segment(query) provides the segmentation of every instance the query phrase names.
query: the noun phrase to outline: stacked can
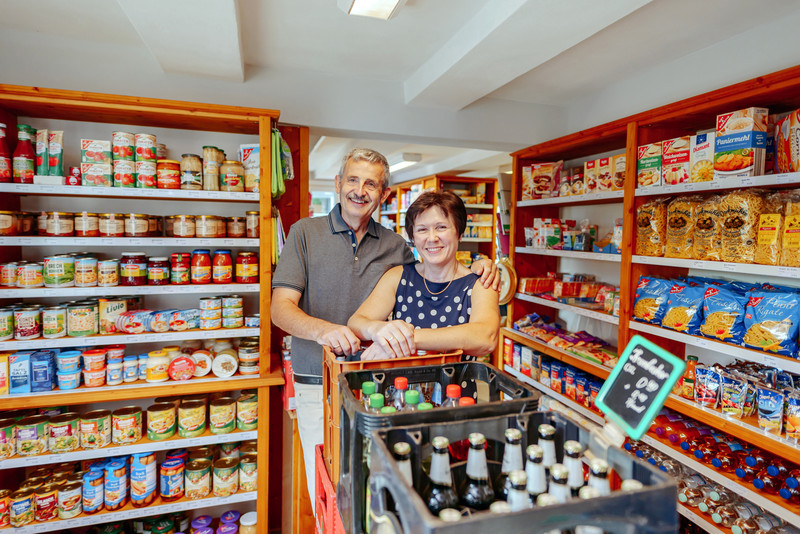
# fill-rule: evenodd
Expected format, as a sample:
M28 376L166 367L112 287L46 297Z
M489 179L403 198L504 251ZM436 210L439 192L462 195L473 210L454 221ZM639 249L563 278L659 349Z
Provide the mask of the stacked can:
M135 171L135 186L138 188L157 188L157 170L156 157L157 144L155 135L142 133L138 133L134 135Z
M207 297L200 299L200 310L201 315L200 320L200 328L206 330L219 329L222 323L222 297Z
M117 131L112 133L112 161L113 169L114 187L135 187L135 171L134 152L135 138L134 134L126 132Z
M242 328L244 324L243 299L240 295L221 296L220 298L222 303L222 328Z

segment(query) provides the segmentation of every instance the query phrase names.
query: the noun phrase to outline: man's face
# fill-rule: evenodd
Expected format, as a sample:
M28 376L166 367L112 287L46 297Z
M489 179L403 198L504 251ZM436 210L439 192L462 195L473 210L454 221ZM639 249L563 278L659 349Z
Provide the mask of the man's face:
M357 161L349 160L345 167L344 175L336 177L335 183L336 189L342 209L342 215L346 222L352 226L365 222L371 217L373 213L388 196L390 192L389 188L382 189L382 177L383 169L381 165L361 160Z

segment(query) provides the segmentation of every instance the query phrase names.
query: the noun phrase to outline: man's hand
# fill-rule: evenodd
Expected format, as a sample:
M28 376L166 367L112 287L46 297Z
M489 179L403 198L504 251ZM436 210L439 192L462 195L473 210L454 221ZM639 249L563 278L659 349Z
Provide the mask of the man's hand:
M489 259L482 259L476 262L473 262L470 268L472 272L480 277L480 281L483 287L492 289L498 292L500 285L500 279L499 270L496 264Z
M401 320L394 320L383 323L372 337L374 344L378 344L383 348L384 352L391 353L396 357L408 357L416 353L416 349L414 339L414 329L412 325Z
M319 344L329 346L333 352L337 355L351 356L360 350L360 340L347 326L330 324L330 327L326 328L319 337L314 340Z

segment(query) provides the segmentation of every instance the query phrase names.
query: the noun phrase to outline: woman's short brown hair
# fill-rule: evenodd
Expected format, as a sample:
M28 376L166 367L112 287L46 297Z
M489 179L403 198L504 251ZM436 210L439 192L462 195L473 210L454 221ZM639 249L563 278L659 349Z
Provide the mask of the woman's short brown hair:
M461 198L451 191L447 190L423 192L410 206L406 212L405 225L408 237L413 243L413 232L415 220L417 216L432 207L437 207L441 209L444 214L454 222L459 238L462 236L466 229L467 214L465 206Z

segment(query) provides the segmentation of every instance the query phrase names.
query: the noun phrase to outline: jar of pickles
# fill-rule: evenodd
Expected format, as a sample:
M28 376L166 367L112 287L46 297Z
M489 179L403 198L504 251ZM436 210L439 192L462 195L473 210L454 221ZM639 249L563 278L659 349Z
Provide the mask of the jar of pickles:
M183 154L180 164L181 180L180 188L186 190L200 190L203 188L202 169L202 163L199 155L195 154Z

